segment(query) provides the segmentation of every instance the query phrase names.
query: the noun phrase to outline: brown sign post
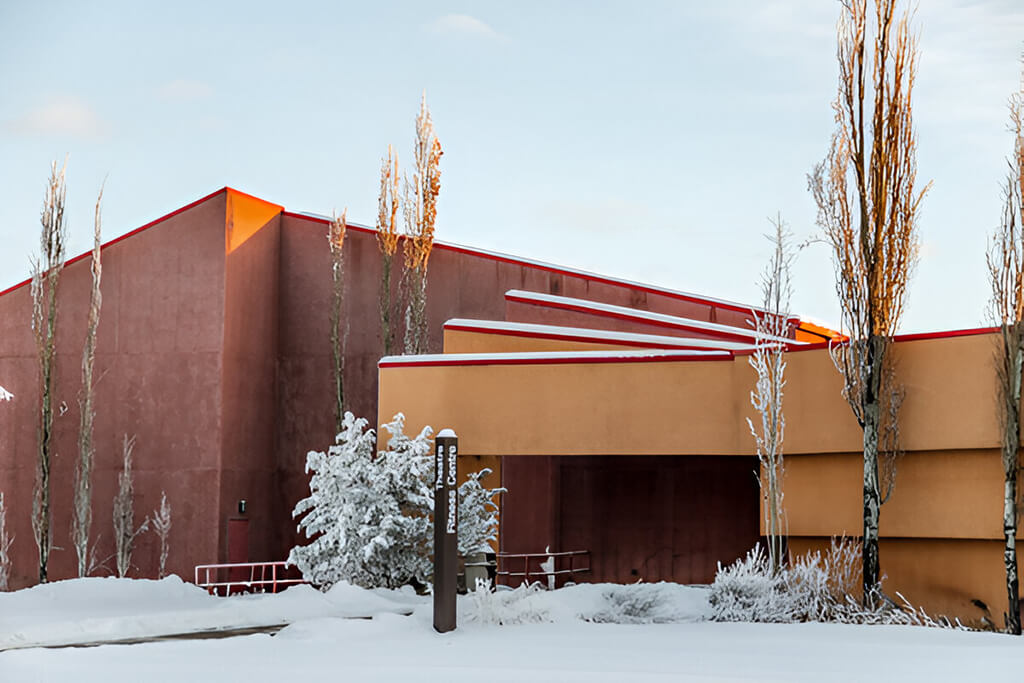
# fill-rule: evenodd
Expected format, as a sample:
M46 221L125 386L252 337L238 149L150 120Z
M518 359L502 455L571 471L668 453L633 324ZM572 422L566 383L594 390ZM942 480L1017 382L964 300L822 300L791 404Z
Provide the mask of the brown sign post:
M452 429L443 429L435 438L434 509L434 563L433 620L434 629L441 633L455 630L456 624L458 503L457 498L457 464L458 438Z

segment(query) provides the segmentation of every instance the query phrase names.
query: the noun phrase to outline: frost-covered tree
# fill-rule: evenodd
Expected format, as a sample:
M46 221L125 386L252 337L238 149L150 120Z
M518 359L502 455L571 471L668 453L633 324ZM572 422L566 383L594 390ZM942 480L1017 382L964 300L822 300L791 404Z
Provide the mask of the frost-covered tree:
M160 545L159 565L158 578L161 579L166 576L166 564L169 554L169 535L172 524L171 512L171 508L166 499L166 493L162 490L161 497L161 502L158 509L154 510L152 517L153 528L159 539Z
M755 313L756 346L748 361L757 374L756 386L750 395L751 403L761 419L758 429L748 417L748 425L755 440L760 467L759 482L761 488L768 556L771 567L777 571L782 566L785 543L785 517L782 510L784 465L783 446L785 423L783 408L783 398L786 346L778 340L789 335L789 307L792 290L790 272L793 255L790 245L790 235L780 217L773 222L775 230L769 237L774 247L771 260L762 275L761 283L763 312Z
M400 413L384 427L391 435L386 448L374 455L375 432L367 429L367 420L346 413L342 430L327 452L309 452L305 470L313 473L310 483L311 495L297 503L292 516L300 517L299 528L313 542L293 548L288 559L309 581L325 587L343 580L365 587L397 587L408 584L428 584L432 574L433 448L431 427L425 427L414 439L404 434L404 416ZM495 537L497 507L491 500L501 489L485 489L479 481L489 470L472 474L459 488L460 500L459 551L463 552L477 550Z
M132 459L136 438L125 435L123 444L122 470L118 475L119 489L114 499L113 510L113 523L115 542L115 557L118 576L124 578L131 566L131 558L136 537L147 530L149 522L148 517L137 529L134 525L134 494L132 464Z
M11 570L11 561L10 548L13 542L13 538L8 535L6 523L6 508L4 498L4 494L0 491L0 591L4 591L8 590Z

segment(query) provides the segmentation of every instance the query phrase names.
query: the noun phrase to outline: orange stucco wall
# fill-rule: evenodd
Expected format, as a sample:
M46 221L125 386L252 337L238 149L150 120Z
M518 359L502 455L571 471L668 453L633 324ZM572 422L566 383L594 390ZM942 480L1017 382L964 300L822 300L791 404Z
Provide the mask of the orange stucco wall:
M458 430L462 453L481 455L753 455L755 449L745 419L753 416L748 399L755 375L744 356L725 361L636 362L390 367L380 369L380 416L403 410L413 431L426 423ZM982 614L969 601L978 598L997 610L1003 603L1001 544L1002 472L999 464L992 334L901 341L892 347L906 395L901 418L901 440L906 453L898 465L896 488L881 514L882 568L888 577L887 590L900 592L929 609L976 620ZM833 535L861 532L861 431L841 393L841 381L825 348L789 353L786 377L786 512L794 551L805 549ZM460 333L447 336L460 351L499 352L526 350L522 338ZM549 350L564 350L565 341Z

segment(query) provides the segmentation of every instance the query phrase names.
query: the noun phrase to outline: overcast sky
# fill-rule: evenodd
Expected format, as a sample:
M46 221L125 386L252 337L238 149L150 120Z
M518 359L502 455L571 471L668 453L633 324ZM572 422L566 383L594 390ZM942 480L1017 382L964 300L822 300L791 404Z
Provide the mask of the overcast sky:
M105 176L104 239L111 239L227 184L297 211L329 212L347 207L351 221L374 222L380 157L393 142L404 165L410 160L418 100L424 88L444 150L438 238L727 299L757 302L759 271L769 255L768 218L780 213L800 240L815 234L813 203L806 189L806 174L828 149L836 84L835 26L840 4L828 0L677 2L279 2L172 2L0 2L0 289L28 277L28 259L38 240L38 217L50 161L69 154L68 191L72 256L90 248L92 203ZM1019 0L920 0L921 61L915 96L920 181L934 180L921 214L922 257L911 287L903 328L907 332L979 326L985 322L984 243L1000 217L1000 183L1013 140L1007 131L1007 97L1020 87L1020 58L1024 45L1024 3ZM819 243L799 253L793 307L796 314L833 325L839 323L829 251Z

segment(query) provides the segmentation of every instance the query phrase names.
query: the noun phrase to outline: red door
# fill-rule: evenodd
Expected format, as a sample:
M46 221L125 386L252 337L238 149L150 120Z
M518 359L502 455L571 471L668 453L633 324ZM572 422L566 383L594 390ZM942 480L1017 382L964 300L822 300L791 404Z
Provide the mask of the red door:
M230 564L245 563L249 562L249 519L228 519L227 538L228 554L227 561ZM228 581L248 581L250 576L250 570L242 567L228 569ZM231 592L238 592L233 586Z

